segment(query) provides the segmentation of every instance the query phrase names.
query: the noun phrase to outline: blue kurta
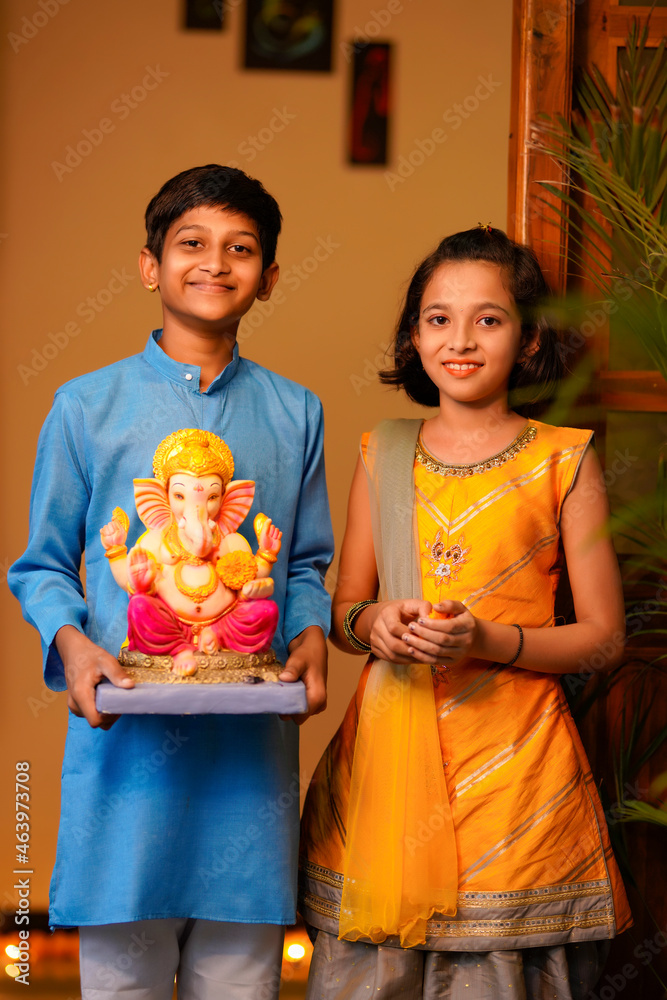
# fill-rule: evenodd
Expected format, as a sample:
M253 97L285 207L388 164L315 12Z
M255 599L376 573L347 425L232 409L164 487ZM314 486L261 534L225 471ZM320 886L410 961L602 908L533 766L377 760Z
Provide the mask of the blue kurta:
M45 681L53 690L65 690L63 666L52 639L60 627L71 623L115 656L127 632L127 595L114 581L98 533L118 504L130 515L129 548L144 530L135 510L132 479L152 476L152 458L158 444L173 431L186 427L210 430L227 441L235 460L234 478L257 481L253 507L239 530L256 546L251 524L258 511L266 512L283 532L282 551L273 573L280 622L273 646L283 663L289 642L311 624L329 629L330 601L322 584L333 546L325 481L321 403L310 391L235 354L232 361L203 394L199 390L200 368L171 360L157 345L162 331L153 332L143 353L69 382L59 390L40 435L31 501L30 540L26 552L9 571L10 586L43 639ZM52 880L50 920L53 926L90 925L154 918L188 917L243 922L293 923L295 916L296 874L299 810L298 728L273 716L122 716L107 733L70 714L62 777L62 804L56 863ZM86 597L78 573L85 548Z

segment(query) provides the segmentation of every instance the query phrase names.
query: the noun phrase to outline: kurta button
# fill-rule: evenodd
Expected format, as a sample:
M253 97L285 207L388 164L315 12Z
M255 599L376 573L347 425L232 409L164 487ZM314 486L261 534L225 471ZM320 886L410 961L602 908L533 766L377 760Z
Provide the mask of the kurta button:
M191 373L186 373L185 375L185 379L189 381L192 380L193 377Z

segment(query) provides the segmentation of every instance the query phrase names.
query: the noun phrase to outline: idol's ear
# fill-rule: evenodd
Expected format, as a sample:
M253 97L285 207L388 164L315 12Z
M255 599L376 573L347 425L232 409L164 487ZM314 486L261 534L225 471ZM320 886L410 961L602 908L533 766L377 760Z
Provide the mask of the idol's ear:
M229 483L223 497L222 504L216 520L223 536L235 532L238 527L247 515L252 505L255 491L255 482L247 480L237 480Z
M170 526L174 519L168 500L167 492L157 479L133 479L134 488L135 504L140 520L150 529L164 529Z

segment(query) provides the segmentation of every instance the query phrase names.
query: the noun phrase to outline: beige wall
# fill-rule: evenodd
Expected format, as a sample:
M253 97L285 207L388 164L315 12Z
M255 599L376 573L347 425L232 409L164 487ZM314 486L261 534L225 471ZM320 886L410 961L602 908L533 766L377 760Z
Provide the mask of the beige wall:
M360 434L382 416L407 415L416 409L373 380L411 270L442 234L482 222L505 223L510 81L511 0L402 0L401 11L390 16L385 0L338 0L336 41L350 40L358 28L395 43L391 172L403 163L404 179L387 178L384 169L346 166L344 138L350 67L337 47L332 75L240 71L242 8L232 3L224 34L180 32L178 0L44 1L48 9L63 5L24 45L8 35L32 31L24 20L43 10L37 0L5 0L0 46L4 48L4 199L0 220L5 326L2 383L4 474L0 568L2 578L25 544L30 481L37 435L59 383L142 349L150 328L160 324L159 301L141 288L136 269L145 204L165 179L190 165L232 161L260 178L279 201L286 221L279 249L283 294L272 315L245 322L242 353L311 387L323 400L327 421L326 449L331 502L338 543L344 526L346 496ZM4 584L2 736L5 771L1 792L12 812L14 761L29 759L33 776L32 818L33 908L45 908L57 829L59 773L67 715L64 696L53 697L42 684L38 638L22 619ZM330 708L303 729L303 771L308 774L339 722L363 661L333 652L330 668ZM11 909L12 828L3 822L0 837L0 906ZM54 166L105 118L98 145L67 173ZM302 282L296 270L322 240L331 252ZM123 111L123 95L140 86L151 69L145 98ZM129 276L117 295L104 292L114 272ZM253 156L247 138L260 135L267 145ZM98 313L86 309L87 298L100 299ZM439 128L441 144L426 141Z

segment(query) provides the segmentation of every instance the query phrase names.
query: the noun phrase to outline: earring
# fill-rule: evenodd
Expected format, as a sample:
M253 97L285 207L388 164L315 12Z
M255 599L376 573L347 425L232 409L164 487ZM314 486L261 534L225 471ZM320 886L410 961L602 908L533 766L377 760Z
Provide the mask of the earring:
M157 286L152 285L154 284L149 284L148 286L148 290L151 292L153 292L157 290Z

